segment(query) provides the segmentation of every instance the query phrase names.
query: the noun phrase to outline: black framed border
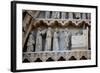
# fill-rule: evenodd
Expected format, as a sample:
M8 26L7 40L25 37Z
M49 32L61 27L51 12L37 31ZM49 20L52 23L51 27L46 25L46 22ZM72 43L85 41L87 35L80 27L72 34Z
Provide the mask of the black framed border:
M38 71L42 70L40 71L44 70L48 70L63 69L67 69L80 68L93 67L97 67L98 63L98 59L96 58L98 58L97 54L98 52L97 48L98 44L97 42L98 38L97 35L97 31L98 25L97 27L98 18L97 20L98 16L98 12L97 14L98 10L98 7L96 6L84 5L80 5L68 4L64 4L50 3L35 2L31 2L19 1L12 1L11 4L11 71L14 72L30 71ZM27 5L38 5L42 6L40 5L47 6L52 6L57 7L55 6L60 7L69 7L82 8L86 8L87 10L90 9L94 9L95 13L94 18L95 18L94 22L95 20L95 31L94 29L95 35L94 33L95 37L94 39L95 39L94 43L95 41L95 53L94 51L95 55L94 54L95 58L94 61L96 62L90 65L89 64L85 65L81 65L77 66L78 65L74 66L67 66L67 65L63 67L64 66L60 67L55 67L57 66L53 67L45 67L41 68L43 67L38 68L34 68L34 67L30 69L29 68L27 69L17 69L18 64L17 61L18 57L17 54L18 56L17 51L18 53L17 48L19 45L17 45L17 29L18 31L17 22L18 24L17 20L18 22L17 17L17 11L18 13L17 9L17 5L19 4L22 5L20 4ZM44 11L46 10L44 9L43 9ZM32 61L31 65L33 63ZM57 11L59 11L58 9ZM20 39L19 41L21 41ZM92 50L92 47L91 48Z

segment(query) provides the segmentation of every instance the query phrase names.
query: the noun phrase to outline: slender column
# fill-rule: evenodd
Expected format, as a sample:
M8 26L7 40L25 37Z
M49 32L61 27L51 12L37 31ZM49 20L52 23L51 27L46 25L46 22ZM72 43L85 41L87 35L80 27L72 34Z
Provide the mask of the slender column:
M68 45L69 41L69 33L67 27L64 32L64 41L65 45L64 50L69 50L69 43Z
M89 37L88 39L89 35L88 31L89 33L89 28L87 27L86 31L87 29L87 36L86 34L87 38L87 50L89 47Z

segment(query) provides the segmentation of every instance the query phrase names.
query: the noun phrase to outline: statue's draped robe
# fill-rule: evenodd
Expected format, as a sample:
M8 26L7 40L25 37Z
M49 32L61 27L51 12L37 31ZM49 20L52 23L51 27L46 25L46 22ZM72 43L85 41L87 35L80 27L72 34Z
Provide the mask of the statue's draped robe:
M60 12L56 11L54 12L52 12L52 18L54 18L55 20L55 18L59 19L60 17Z
M29 38L27 44L27 52L32 52L34 50L35 40L33 35L32 32L29 36Z
M46 19L50 18L50 12L48 11L46 11L45 16Z
M59 50L58 39L58 35L56 31L55 31L53 35L53 51L58 51Z
M38 30L36 40L36 49L35 47L36 52L41 51L42 51L42 39L41 32L42 31Z
M59 45L59 50L62 51L64 50L65 44L64 39L65 41L64 37L65 39L64 35L64 31L59 29L60 30L59 33L58 41Z
M51 29L48 29L47 32L46 38L45 51L50 51L51 49L51 39L52 41L51 37L52 39Z

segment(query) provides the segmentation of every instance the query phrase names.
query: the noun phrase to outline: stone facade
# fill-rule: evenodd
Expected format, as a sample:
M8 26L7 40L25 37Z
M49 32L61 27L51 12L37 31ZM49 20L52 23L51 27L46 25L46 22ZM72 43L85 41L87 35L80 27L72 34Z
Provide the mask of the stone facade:
M23 43L23 62L35 62L58 61L78 60L84 60L91 59L91 50L89 50L90 46L90 30L91 14L89 13L70 12L66 12L50 11L42 11L42 13L37 11L39 15L35 18L35 21L31 19L34 17L34 16L31 11L32 16L28 16L29 12L30 11L26 11L27 14L25 15L23 25L23 29L25 29L25 30L23 33L23 41L25 36L26 40L24 45ZM32 17L30 18L31 20L29 21L34 21L34 23L28 25L32 27L27 33L28 28L26 27L26 22L25 24L26 20L28 24L29 20L29 18L28 17ZM39 18L43 16L43 18ZM45 18L44 16L45 14ZM34 14L34 11L33 12ZM35 12L36 14L36 11ZM27 19L26 17L27 16ZM27 28L27 31L26 29Z

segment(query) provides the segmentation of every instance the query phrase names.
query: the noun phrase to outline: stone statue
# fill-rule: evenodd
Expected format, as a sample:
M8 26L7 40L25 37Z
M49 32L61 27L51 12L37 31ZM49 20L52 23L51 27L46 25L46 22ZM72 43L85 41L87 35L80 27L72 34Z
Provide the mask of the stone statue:
M64 38L64 30L63 29L59 29L59 37L58 37L59 49L61 51L63 51L66 44L64 42L65 38L64 40L65 36Z
M45 47L45 51L50 51L51 49L51 40L52 36L51 32L51 28L48 28L46 36L46 42Z
M52 12L52 18L57 19L61 18L60 17L60 12L56 11Z
M45 13L45 17L46 19L50 18L50 11L46 11Z
M65 12L61 12L61 19L66 19L66 13Z
M42 39L41 34L41 30L42 29L38 28L36 39L36 49L35 47L36 52L41 51L42 51Z
M35 40L33 34L33 32L31 32L31 35L30 33L29 38L27 44L27 52L32 52L34 50Z
M81 14L77 12L76 14L75 12L75 17L76 19L80 19L81 18Z
M58 32L57 34L58 30L57 28L56 28L53 35L53 51L58 51L59 50L58 39Z

